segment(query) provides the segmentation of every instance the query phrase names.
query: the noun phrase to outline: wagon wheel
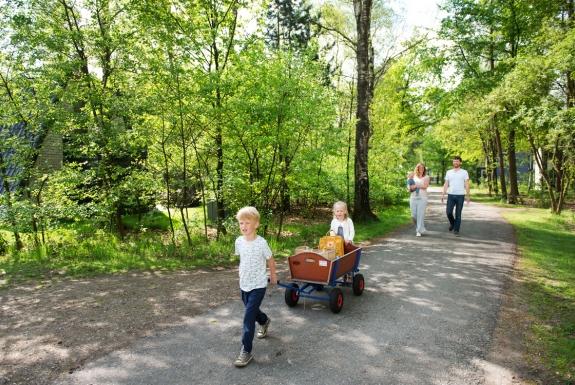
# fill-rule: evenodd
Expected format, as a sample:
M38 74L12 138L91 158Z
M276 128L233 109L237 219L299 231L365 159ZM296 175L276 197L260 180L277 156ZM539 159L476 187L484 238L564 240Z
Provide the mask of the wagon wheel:
M362 294L365 286L364 278L362 274L356 274L353 279L353 291L354 295L358 296Z
M293 307L297 305L299 298L299 290L298 292L299 287L297 284L293 283L285 290L285 300L286 304L290 307Z
M343 294L340 288L335 288L330 291L329 298L329 302L330 310L334 313L339 313L341 310L343 306Z

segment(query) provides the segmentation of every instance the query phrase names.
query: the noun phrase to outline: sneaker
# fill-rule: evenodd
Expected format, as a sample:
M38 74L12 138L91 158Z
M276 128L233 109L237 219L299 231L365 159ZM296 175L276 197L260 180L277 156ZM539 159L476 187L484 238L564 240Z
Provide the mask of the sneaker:
M450 225L449 228L450 233L453 229L453 225Z
M459 231L454 231L454 235L457 237L459 237L460 236Z
M262 325L259 326L259 329L257 333L257 338L261 339L266 337L267 335L269 325L271 321L269 317L268 317L266 322Z
M421 233L420 232L416 232L416 237L421 237Z
M240 353L234 362L235 367L243 367L249 364L249 362L253 359L253 355L251 352L247 352L243 350L243 347Z

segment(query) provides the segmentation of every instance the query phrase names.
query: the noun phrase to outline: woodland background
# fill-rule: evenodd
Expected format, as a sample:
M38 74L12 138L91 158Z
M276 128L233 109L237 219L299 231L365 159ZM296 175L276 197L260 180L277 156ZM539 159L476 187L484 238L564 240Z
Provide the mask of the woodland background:
M440 183L453 155L461 155L475 185L509 203L527 202L560 214L573 194L575 155L575 41L573 0L443 1L445 16L438 31L422 31L404 42L399 39L400 20L389 2L276 0L254 2L235 0L83 0L20 1L2 0L0 22L0 181L0 250L4 272L100 271L99 262L126 256L119 268L181 265L181 260L229 260L231 240L236 236L234 213L244 205L255 205L262 214L262 233L276 241L311 242L321 229L311 230L298 217L318 216L327 224L331 214L317 209L345 199L357 224L389 218L405 219L405 175L418 161L425 162L435 183ZM48 137L63 156L55 167L48 168L39 163L41 145ZM23 270L23 260L32 264Z

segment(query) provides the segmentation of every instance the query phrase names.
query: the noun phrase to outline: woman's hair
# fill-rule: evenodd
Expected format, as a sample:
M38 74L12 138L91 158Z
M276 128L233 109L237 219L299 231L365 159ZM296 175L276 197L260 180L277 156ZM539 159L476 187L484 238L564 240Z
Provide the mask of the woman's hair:
M415 176L420 177L424 177L426 174L426 168L423 163L419 163L415 166L414 171ZM420 175L419 176L418 170L420 166L423 168L422 174Z
M260 215L258 211L255 207L247 206L242 208L237 212L236 217L237 220L245 219L249 219L259 223L260 219Z
M338 208L342 208L344 211L345 218L349 217L348 216L348 212L347 205L345 202L341 201L336 201L333 206L334 217L335 219L335 210Z

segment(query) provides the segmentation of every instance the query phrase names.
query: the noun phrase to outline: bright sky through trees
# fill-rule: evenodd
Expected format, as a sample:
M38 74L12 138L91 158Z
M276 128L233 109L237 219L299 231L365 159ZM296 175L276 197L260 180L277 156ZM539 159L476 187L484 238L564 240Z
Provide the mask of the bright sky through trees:
M438 29L441 18L441 12L439 8L440 0L395 0L391 5L401 19L402 19L405 26L403 29L402 39L408 39L413 33L415 28L418 28L421 32L430 31L430 30L435 31Z

